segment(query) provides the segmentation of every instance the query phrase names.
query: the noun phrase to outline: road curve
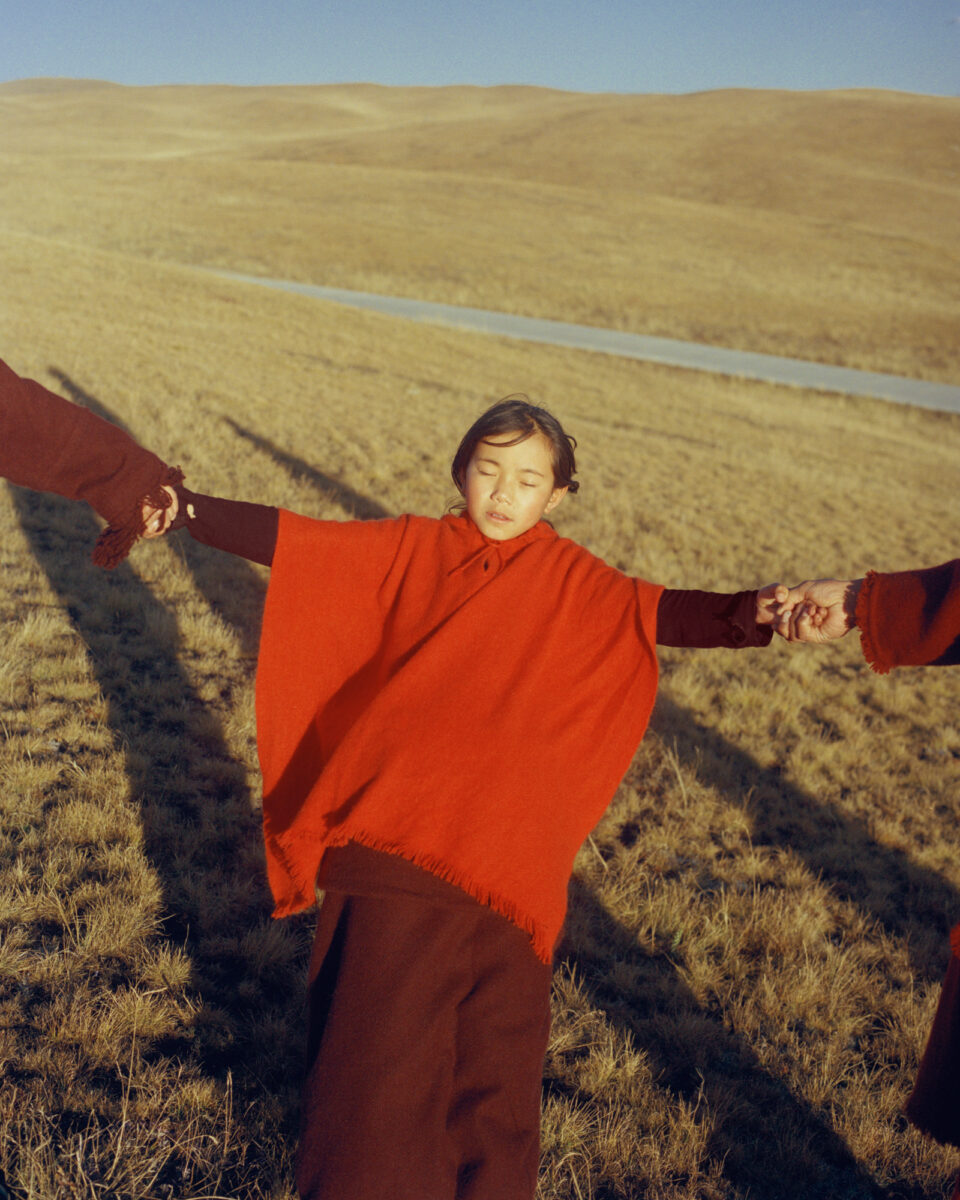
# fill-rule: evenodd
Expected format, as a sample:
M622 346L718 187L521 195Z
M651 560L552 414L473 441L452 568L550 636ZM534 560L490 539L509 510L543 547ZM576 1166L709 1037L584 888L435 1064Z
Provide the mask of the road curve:
M925 408L960 413L960 386L931 382L689 342L471 308L300 283L222 271L213 272L224 278L293 292L344 305L373 310L396 317L446 325L499 336L578 349L779 384L850 395L874 397Z

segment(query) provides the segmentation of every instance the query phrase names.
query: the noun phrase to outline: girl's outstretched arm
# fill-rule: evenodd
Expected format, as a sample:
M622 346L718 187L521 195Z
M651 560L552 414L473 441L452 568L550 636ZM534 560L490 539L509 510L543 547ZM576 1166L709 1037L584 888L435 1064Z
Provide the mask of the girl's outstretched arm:
M271 565L276 544L280 511L275 507L246 502L223 499L190 491L182 486L176 488L178 503L178 514L172 528L185 528L195 540L264 565Z
M740 648L766 646L771 641L773 631L772 614L768 623L760 620L766 611L764 597L769 593L773 595L777 585L769 585L765 588L732 593L719 593L688 589L665 589L661 596L657 613L657 644L693 648Z

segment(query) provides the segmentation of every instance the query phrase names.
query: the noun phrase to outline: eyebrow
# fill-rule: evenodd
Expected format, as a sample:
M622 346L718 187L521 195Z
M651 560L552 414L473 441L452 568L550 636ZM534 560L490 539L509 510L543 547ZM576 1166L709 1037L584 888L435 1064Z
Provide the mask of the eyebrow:
M485 462L495 466L500 466L499 460L486 456L474 455L477 462ZM530 467L522 468L518 468L520 473L534 474L541 478L545 478L544 474Z

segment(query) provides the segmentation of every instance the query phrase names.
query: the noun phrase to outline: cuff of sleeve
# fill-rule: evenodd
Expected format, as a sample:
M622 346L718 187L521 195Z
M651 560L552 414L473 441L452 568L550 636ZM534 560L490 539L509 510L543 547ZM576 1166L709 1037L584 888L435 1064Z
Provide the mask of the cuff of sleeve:
M730 626L731 645L737 648L765 647L771 642L773 635L773 626L758 624L756 620L758 590L750 590L735 594L733 603L725 614Z
M178 467L166 467L153 488L140 498L125 520L116 525L111 524L100 533L92 554L93 564L108 570L113 569L125 559L135 543L145 531L143 508L145 504L155 509L165 510L170 506L171 500L164 487L178 485L184 478L182 470Z
M875 673L888 674L892 666L880 652L873 635L872 609L875 589L877 585L877 572L870 569L864 577L857 600L854 620L860 631L861 648L865 658Z

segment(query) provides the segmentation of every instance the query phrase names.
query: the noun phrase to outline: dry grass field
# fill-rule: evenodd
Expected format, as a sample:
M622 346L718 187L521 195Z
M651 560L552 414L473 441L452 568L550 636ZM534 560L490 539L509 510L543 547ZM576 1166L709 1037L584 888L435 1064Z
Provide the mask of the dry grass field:
M195 488L334 518L414 511L439 514L452 498L447 465L462 429L487 402L519 389L554 409L578 438L582 491L557 510L557 527L624 569L672 585L722 588L935 563L957 555L960 418L421 326L219 279L194 267L218 266L578 320L957 381L959 102L884 94L584 97L526 90L154 89L0 86L0 355L21 371L112 418L185 472ZM606 817L579 855L555 978L554 1027L545 1075L540 1200L763 1200L782 1196L932 1200L943 1195L957 1156L921 1138L899 1117L936 1001L950 923L960 914L958 675L946 669L873 676L852 637L832 647L666 653L654 723ZM272 922L262 874L252 692L265 571L177 537L137 548L129 564L108 575L89 564L96 521L68 502L0 486L0 1173L28 1200L292 1200L303 973L312 920Z
M529 88L389 89L363 85L319 88L148 88L27 82L0 86L0 211L5 228L120 253L561 319L940 380L956 380L960 363L960 101L893 93L726 92L679 96L589 96Z

